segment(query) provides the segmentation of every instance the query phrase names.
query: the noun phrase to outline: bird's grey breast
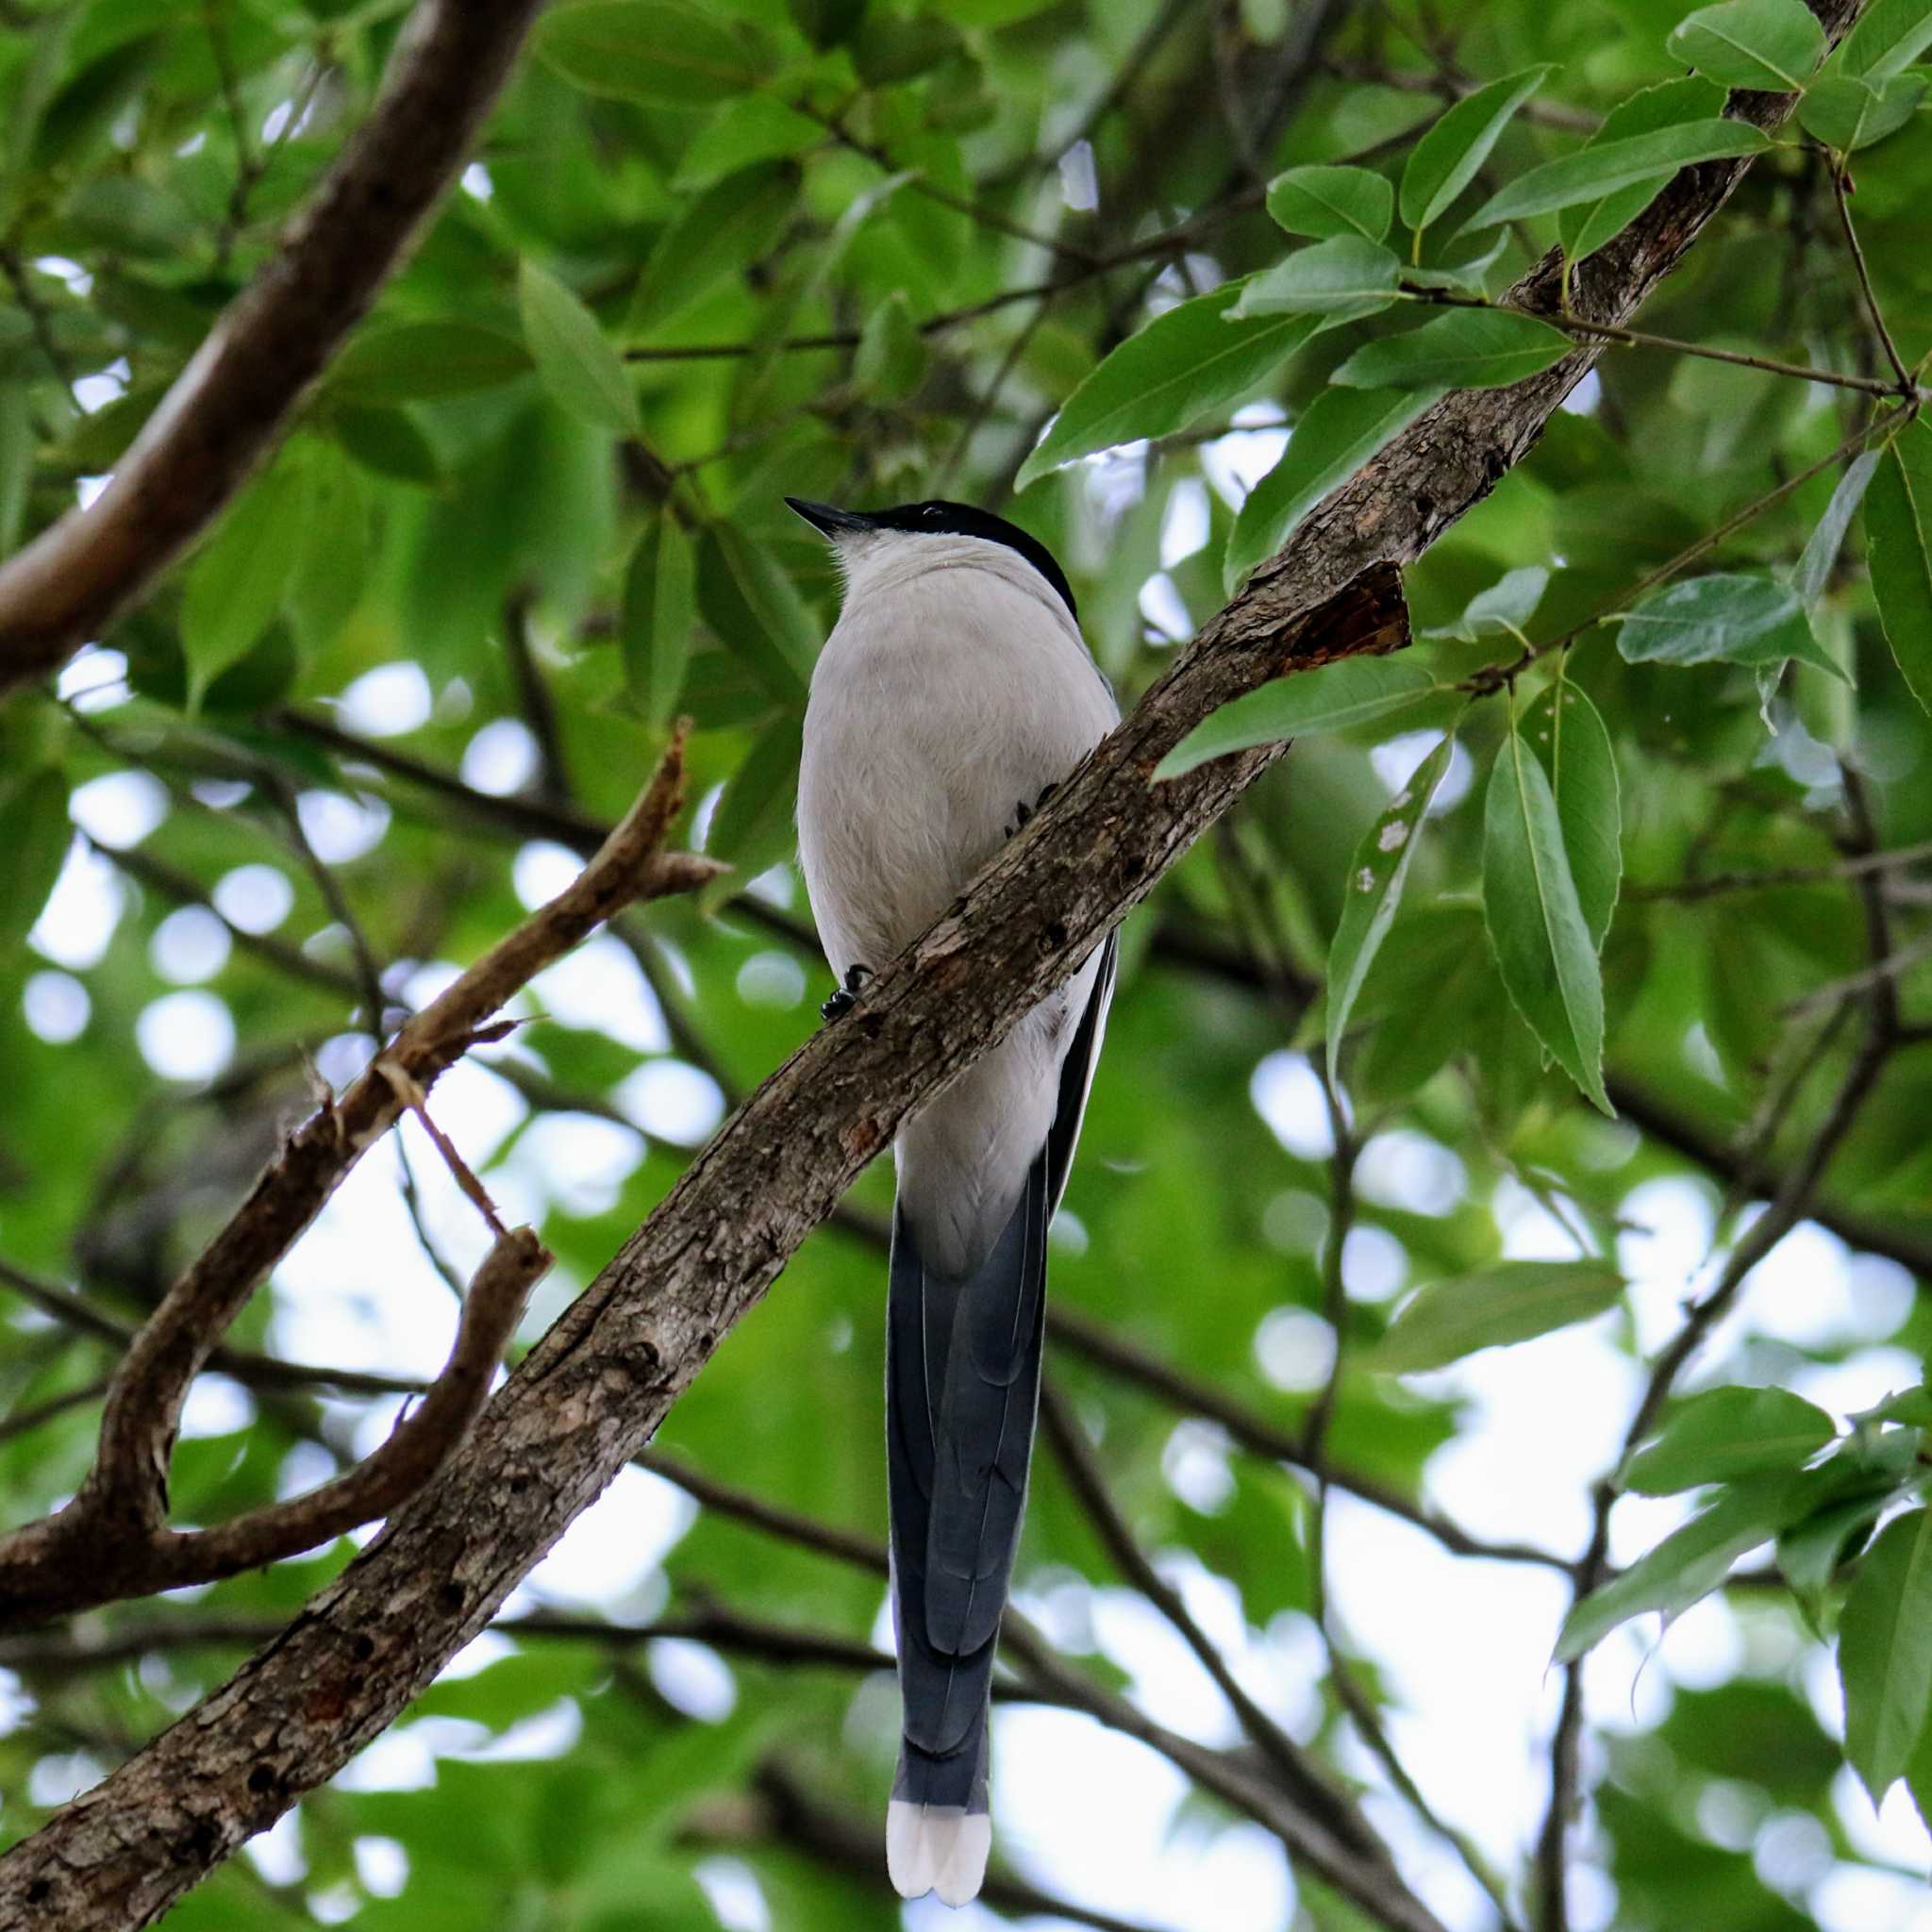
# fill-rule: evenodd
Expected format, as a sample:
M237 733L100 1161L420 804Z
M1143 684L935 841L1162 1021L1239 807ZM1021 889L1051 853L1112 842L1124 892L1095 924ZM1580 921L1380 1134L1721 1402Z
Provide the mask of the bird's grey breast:
M871 583L857 581L814 672L807 717L799 798L800 858L830 961L841 974L855 961L876 966L926 926L1002 843L1019 808L1065 776L1116 720L1116 708L1070 620L1023 562L940 563Z

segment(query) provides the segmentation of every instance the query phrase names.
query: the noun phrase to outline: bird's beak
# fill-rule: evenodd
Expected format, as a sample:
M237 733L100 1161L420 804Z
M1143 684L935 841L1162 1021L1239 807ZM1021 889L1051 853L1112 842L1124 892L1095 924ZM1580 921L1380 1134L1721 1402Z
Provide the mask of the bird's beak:
M836 542L841 539L874 527L873 519L865 514L821 503L788 496L784 499L788 506L828 541Z

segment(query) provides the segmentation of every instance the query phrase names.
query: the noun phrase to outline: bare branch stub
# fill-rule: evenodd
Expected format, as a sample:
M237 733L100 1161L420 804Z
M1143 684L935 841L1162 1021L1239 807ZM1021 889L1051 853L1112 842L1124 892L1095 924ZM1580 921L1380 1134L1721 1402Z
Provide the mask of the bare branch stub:
M431 1479L470 1431L533 1288L554 1259L530 1227L506 1231L480 1265L466 1298L450 1358L419 1405L371 1457L312 1492L259 1508L209 1528L180 1532L161 1524L112 1546L96 1545L92 1564L77 1561L76 1542L94 1526L77 1505L0 1544L0 1624L38 1618L121 1597L217 1580L318 1547L349 1530L390 1514Z

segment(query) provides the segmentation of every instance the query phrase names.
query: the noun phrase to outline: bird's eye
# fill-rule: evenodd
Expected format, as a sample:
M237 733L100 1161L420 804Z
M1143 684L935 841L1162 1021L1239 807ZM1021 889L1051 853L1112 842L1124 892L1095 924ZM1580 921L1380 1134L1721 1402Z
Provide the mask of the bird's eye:
M936 503L929 503L924 507L923 515L928 520L936 520L941 517L942 513L941 507Z

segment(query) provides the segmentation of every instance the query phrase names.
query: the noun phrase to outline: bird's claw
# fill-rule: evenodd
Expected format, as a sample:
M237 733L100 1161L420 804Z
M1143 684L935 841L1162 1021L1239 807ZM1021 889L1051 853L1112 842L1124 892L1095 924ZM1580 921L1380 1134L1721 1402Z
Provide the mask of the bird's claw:
M853 1008L866 982L874 976L871 968L856 963L847 969L842 984L821 1007L822 1018L827 1022L835 1021Z
M1044 787L1031 805L1022 801L1016 805L1014 823L1007 827L1006 836L1010 839L1027 824L1039 809L1042 808L1058 790L1058 782L1050 782Z

